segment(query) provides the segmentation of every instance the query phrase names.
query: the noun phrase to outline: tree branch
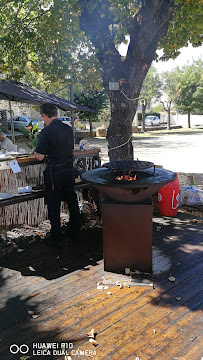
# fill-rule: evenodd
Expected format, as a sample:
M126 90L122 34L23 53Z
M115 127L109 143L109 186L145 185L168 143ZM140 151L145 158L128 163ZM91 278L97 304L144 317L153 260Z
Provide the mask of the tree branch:
M8 4L13 2L13 0L9 0L11 1L7 1L3 4L2 5L0 8L1 11L5 5L9 5Z
M47 13L51 11L51 9L49 9L40 14L35 17L31 18L27 24L27 26L29 26L31 22L32 22L38 18L39 18ZM18 23L18 26L24 23L26 19L27 17L28 19L28 17L32 11L36 6L37 2L34 7L30 9L29 13L27 13L25 17ZM12 23L10 26L5 29L3 29L4 33L9 31L9 30L13 29L14 24ZM16 18L19 12L19 8L16 15ZM39 1L38 2L39 4Z
M109 29L109 26L114 23L112 14L109 9L109 4L108 0L103 0L101 4L99 1L91 13L88 10L86 4L83 0L79 0L81 7L80 26L81 30L85 31L86 35L90 38L92 43L98 51L97 56L99 60L102 65L110 74L111 71L111 76L115 75L116 70L122 65L121 61L121 57L116 47Z
M49 9L45 11L41 14L40 14L37 16L31 19L30 20L27 24L29 26L31 22L32 22L37 19L43 16L52 10L50 9Z

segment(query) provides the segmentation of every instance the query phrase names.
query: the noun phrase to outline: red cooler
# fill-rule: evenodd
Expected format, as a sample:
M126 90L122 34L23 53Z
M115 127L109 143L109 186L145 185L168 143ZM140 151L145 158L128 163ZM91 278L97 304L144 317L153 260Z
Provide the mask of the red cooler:
M158 195L158 199L159 211L160 215L167 216L175 216L177 215L177 211L179 194L179 187L180 187L178 175L176 173L176 179L163 187L159 190Z

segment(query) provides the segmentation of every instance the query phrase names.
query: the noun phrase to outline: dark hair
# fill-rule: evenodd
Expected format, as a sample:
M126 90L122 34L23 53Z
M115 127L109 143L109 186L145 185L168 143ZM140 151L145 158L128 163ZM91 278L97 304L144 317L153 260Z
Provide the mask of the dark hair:
M49 118L53 118L51 117L55 116L57 117L57 107L53 104L49 103L45 103L41 105L40 106L40 114L43 114L49 117Z

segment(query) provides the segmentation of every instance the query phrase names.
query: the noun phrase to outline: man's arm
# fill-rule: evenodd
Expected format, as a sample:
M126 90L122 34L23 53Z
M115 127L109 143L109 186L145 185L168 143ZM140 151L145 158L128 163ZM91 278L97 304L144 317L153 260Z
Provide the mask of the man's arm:
M36 160L42 161L44 159L45 155L35 152L34 151L34 156L38 159Z
M45 134L45 127L40 133L38 139L38 143L35 149L34 156L38 159L36 160L42 161L47 153L48 141L47 136Z

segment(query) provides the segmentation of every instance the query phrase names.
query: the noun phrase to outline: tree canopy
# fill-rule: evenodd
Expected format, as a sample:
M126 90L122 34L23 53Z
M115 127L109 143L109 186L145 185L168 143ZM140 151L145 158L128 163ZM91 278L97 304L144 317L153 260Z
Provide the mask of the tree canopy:
M194 113L199 114L203 112L203 70L202 72L203 66L203 61L199 60L190 65L185 65L181 70L177 69L177 84L178 96L175 100L176 108L185 111L190 111Z
M98 49L95 45L95 40L91 30L84 32L84 21L80 21L80 16L95 18L89 22L89 28L94 24L96 30L105 28L105 32L101 33L104 42L108 41L108 47L115 46L125 40L125 35L130 34L131 38L130 48L144 21L144 17L148 16L147 12L154 10L158 11L163 7L162 11L170 13L170 23L167 35L159 42L158 47L163 48L164 52L163 59L179 55L178 49L183 46L187 46L189 40L195 46L199 46L201 42L201 0L150 1L151 5L146 7L144 0L131 1L121 0L34 0L0 0L0 42L1 46L0 65L0 72L13 79L19 79L25 76L30 70L34 73L29 80L33 82L36 80L34 74L41 75L41 79L38 79L38 83L44 79L52 84L58 79L63 80L68 74L73 79L89 77L102 69L94 54L100 52L101 40L96 34ZM153 26L146 37L146 46L155 35Z
M147 106L149 106L152 100L157 100L160 98L161 92L161 80L159 75L156 70L153 66L151 66L144 80L140 94L139 99L142 105L142 131L145 131L145 113Z
M86 118L91 116L92 120L96 120L97 117L99 112L106 106L108 101L108 97L104 89L101 91L94 90L85 91L87 92L81 91L74 94L74 100L76 103L80 103L82 105L90 108L94 110L96 112L88 113L80 113L79 116L80 119L86 119Z
M156 48L164 48L163 58L176 57L180 48L187 45L188 41L195 46L199 46L201 42L201 15L202 7L201 0L136 0L132 1L122 0L0 0L0 41L1 45L0 66L1 73L12 79L23 78L27 71L28 80L31 72L32 81L39 81L40 77L44 86L49 87L55 83L63 85L71 80L76 82L80 79L90 87L101 90L101 77L104 86L109 96L111 107L111 120L107 135L110 148L115 149L109 153L111 158L132 158L133 151L130 139L132 132L132 124L143 82L152 62L156 57ZM119 56L118 45L125 40L125 35L129 35L130 40L126 57ZM110 82L116 90L111 90ZM123 148L120 144L126 144Z
M161 85L162 85L160 77L156 70L154 66L151 66L147 74L143 83L142 89L140 93L140 99L142 103L144 101L149 104L151 103L152 99L156 100L160 97Z

